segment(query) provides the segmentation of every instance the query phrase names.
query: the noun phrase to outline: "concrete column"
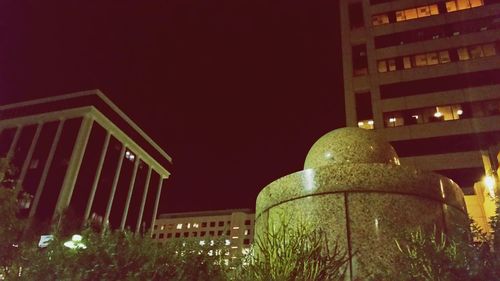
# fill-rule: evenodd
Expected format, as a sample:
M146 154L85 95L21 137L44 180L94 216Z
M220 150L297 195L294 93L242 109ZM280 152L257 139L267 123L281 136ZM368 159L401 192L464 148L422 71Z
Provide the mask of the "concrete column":
M129 186L128 193L121 222L120 227L121 230L124 230L125 225L128 213L132 195L134 189L137 172L140 160L139 156L135 160L132 177Z
M31 162L33 154L39 138L43 125L43 123L39 123L37 126L34 136L31 143L25 160L22 167L19 178L16 185L19 189L22 185L24 180Z
M69 205L77 178L79 172L86 148L91 131L93 123L93 119L88 116L84 117L77 136L68 165L64 179L54 213L53 218L62 213L63 210Z
M39 183L37 187L35 196L31 206L29 216L30 218L34 216L40 199L42 193L44 189L47 177L58 145L65 120L61 120L58 125L56 132L53 139L49 153L45 162L41 177Z
M7 159L11 160L14 154L16 148L23 128L24 127L20 126L18 127L17 128L15 134L9 148L7 155Z
M157 212L158 208L161 194L162 186L164 178L160 176L155 202L152 219L151 224L151 230L156 220Z
M125 153L126 147L123 143L122 148L119 157L115 174L113 181L111 190L110 195L107 206L106 211L104 218L104 223L107 228L108 224L109 218L111 211L117 186L120 176L122 166Z
M142 220L144 210L148 192L151 177L152 169L150 165L149 167L145 183L144 192L143 190L143 195L140 208L135 231L137 233L139 232Z
M85 222L89 218L94 199L100 178L107 153L107 151L109 144L111 135L109 131L108 131L106 135L104 143L101 152L96 172L91 190L84 215L84 218Z

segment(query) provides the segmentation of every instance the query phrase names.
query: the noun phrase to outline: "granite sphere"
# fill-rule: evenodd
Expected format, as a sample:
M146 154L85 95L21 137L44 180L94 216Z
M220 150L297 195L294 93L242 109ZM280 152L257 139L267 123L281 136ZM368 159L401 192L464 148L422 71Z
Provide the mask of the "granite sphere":
M384 138L374 131L352 127L346 127L337 129L329 132L317 140L310 149L305 160L304 169L316 168L327 165L349 163L379 163L399 165L399 159L397 154L393 147Z

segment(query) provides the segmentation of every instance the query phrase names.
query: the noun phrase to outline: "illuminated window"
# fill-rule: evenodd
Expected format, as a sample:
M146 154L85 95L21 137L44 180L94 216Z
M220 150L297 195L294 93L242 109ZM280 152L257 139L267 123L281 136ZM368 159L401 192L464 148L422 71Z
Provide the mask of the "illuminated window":
M447 0L446 5L447 12L453 12L458 10L457 7L456 2L454 1L448 1Z
M470 58L467 48L460 48L456 50L458 54L459 60L469 60Z
M472 59L480 58L484 56L483 51L481 47L482 46L472 46L470 47L469 48L469 52Z
M388 62L388 67L389 71L394 71L396 70L396 66L395 59L389 59Z
M417 10L417 15L419 18L422 17L426 17L431 15L430 8L429 6L425 6L421 7L418 7Z
M438 15L439 13L438 5L436 4L431 5L429 7L431 16L432 15Z
M449 52L447 51L440 51L439 54L439 62L442 63L448 63L452 60L450 60Z
M378 72L381 73L387 72L387 65L385 60L381 60L379 61L378 62Z
M427 55L425 54L421 54L419 55L415 55L414 58L415 62L415 66L423 66L427 65Z
M189 229L191 228L191 223L187 223L186 227Z
M199 228L199 224L197 223L193 223L193 226L191 227L195 228Z
M469 0L470 4L470 5L472 8L482 6L484 5L484 1L482 0Z
M397 11L396 14L396 20L397 22L404 21L405 19L404 11Z
M454 0L452 1L448 1L446 2L446 6L447 12L452 12L460 10L468 9L476 7L483 6L485 1L481 0Z
M408 69L412 68L411 57L405 56L407 57L403 57L403 61L404 69Z
M482 45L482 49L483 49L484 56L492 56L496 55L496 51L495 44L491 43L492 44L486 44Z
M160 230L164 230L165 229L165 225L161 225Z
M372 120L363 120L358 122L358 127L364 129L374 129L374 121Z
M435 52L431 53L428 53L427 56L427 63L428 65L432 65L439 64L438 54Z
M176 229L182 229L182 225L184 224L180 223L178 225L177 223Z
M244 232L244 234L245 236L250 235L250 230L248 229L247 228Z
M387 14L379 14L381 15L376 15L372 16L372 24L375 26L379 25L388 24L389 22L389 18Z
M456 0L458 10L468 9L472 7L471 6L469 0Z
M384 120L385 122L385 126L388 127L395 127L404 125L404 120L399 112L395 113L390 114L392 115L385 116Z
M404 10L405 18L407 20L415 19L418 18L417 10L416 8L412 8L410 9Z

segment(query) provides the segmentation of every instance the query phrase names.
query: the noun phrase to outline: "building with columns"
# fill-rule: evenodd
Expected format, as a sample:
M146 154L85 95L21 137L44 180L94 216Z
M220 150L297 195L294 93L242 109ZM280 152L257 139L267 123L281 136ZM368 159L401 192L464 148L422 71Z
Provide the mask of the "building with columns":
M485 204L471 199L491 200L484 197L479 184L485 176L497 177L498 157L500 145L500 0L340 0L344 87L347 126L357 126L367 129L375 129L384 135L396 149L402 164L414 166L421 169L435 171L452 179L461 186L465 194L469 196L468 209ZM484 210L476 210L471 213L484 214Z
M33 220L50 224L58 215L67 210L83 221L93 218L108 223L112 229L130 229L137 232L148 229L154 224L164 181L169 177L172 164L172 158L136 124L99 90L93 90L33 100L0 106L0 157L7 157L18 171L15 177L15 184L21 187L28 196L29 200L23 203L25 215Z

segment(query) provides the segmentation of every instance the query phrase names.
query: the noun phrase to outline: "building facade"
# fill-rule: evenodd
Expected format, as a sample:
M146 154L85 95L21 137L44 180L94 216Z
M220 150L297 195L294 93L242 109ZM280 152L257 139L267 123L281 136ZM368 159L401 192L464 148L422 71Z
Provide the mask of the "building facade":
M200 247L217 239L224 239L229 259L239 257L243 254L248 253L250 246L253 241L254 223L254 211L247 209L230 209L228 210L178 213L162 214L157 219L153 228L152 238L159 242L164 242L173 239L192 238L200 240Z
M496 0L341 0L340 4L344 86L347 125L378 130L390 141L401 158L401 163L422 169L436 171L456 181L463 189L466 195L477 195L474 185L486 175L494 175L497 169L500 134L500 1Z
M23 203L25 215L32 220L49 225L62 213L67 211L83 222L90 219L96 219L115 229L129 229L136 231L149 229L156 216L163 183L169 176L172 158L166 153L125 114L103 94L97 90L93 90L0 106L0 157L6 157L18 170L14 181L27 195L28 201Z

